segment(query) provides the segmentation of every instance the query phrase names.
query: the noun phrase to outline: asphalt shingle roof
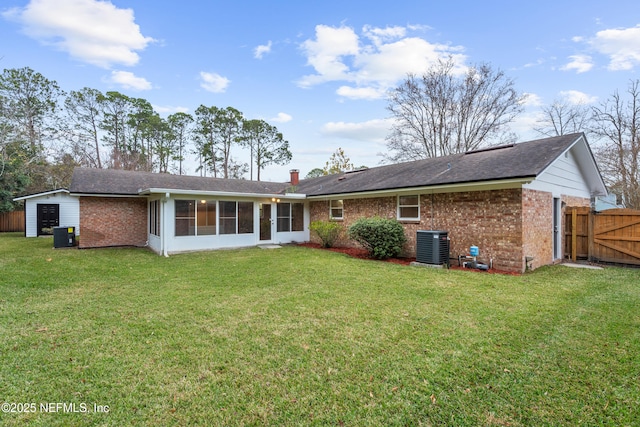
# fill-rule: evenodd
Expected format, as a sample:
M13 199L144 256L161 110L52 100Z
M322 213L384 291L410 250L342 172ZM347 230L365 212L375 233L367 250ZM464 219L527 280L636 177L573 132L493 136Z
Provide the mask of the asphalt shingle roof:
M318 196L387 190L406 188L536 177L584 134L576 133L567 135L496 147L460 154L376 167L353 172L324 176L300 181L295 191L308 196ZM90 194L139 195L140 191L153 188L170 190L209 191L256 194L280 194L290 188L290 183L283 183L202 177L107 169L75 168L69 189L71 193Z
M316 196L430 186L533 177L537 176L584 134L581 133L572 134L474 151L466 153L370 168L360 171L324 176L301 181L296 190L309 196Z
M231 179L177 175L109 169L83 168L75 168L73 174L71 184L69 189L71 193L93 194L138 195L140 191L153 188L160 189L196 191L213 191L235 193L266 194L275 194L282 193L290 185L286 183L280 183Z

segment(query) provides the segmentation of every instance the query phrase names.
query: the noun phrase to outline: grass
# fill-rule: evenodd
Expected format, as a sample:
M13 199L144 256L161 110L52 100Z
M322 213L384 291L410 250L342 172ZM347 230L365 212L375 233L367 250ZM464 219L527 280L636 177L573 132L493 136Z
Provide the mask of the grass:
M51 239L26 239L17 234L0 234L0 401L17 405L35 403L35 412L0 412L0 425L73 426L98 425L425 425L487 426L576 425L636 426L640 393L640 270L611 268L599 271L571 269L563 266L545 267L519 277L460 271L423 269L349 258L341 254L300 247L286 247L277 250L245 249L186 254L164 258L141 249L53 250Z

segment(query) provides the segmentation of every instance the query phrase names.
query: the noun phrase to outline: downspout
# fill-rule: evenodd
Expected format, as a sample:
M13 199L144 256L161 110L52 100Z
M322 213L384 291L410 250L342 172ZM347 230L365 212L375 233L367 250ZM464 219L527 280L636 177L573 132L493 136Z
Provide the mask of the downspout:
M168 254L166 240L167 240L165 235L167 230L166 223L166 205L170 196L170 192L167 192L162 200L162 219L161 242L161 252L164 257L168 257Z

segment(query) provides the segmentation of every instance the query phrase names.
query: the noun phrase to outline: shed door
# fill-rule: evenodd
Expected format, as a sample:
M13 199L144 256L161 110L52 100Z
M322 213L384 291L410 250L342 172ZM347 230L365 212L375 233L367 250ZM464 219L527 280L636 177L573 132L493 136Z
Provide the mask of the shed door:
M59 226L59 204L37 204L37 235L53 235L53 227Z

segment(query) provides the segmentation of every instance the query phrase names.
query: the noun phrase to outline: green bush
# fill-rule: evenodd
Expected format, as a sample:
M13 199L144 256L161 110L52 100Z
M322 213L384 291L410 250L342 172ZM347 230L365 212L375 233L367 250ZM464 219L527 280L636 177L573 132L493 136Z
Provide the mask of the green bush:
M363 218L358 220L351 225L348 230L348 237L358 242L368 251L370 256L377 259L384 259L398 256L401 252L406 239L403 226L397 220L376 217L372 218Z
M311 231L316 233L321 240L323 248L329 248L333 246L335 242L340 236L343 229L341 224L337 222L323 221L318 220L310 222L309 228Z

